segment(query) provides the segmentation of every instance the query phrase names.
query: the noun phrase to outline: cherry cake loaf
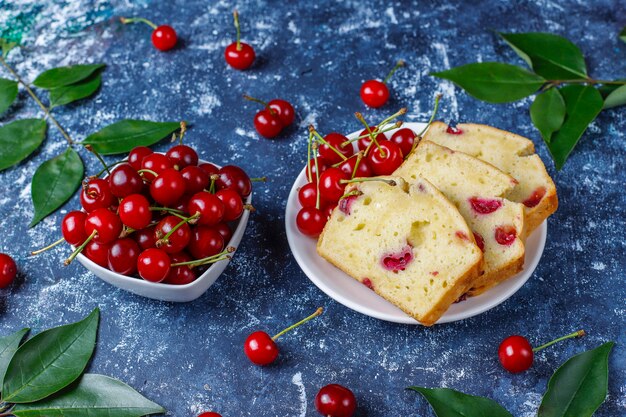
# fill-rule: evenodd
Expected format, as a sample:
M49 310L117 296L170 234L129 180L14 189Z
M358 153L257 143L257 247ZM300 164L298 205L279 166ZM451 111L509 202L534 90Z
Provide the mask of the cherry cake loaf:
M457 208L472 230L475 240L484 252L484 273L474 283L468 295L476 295L514 275L522 269L524 263L525 247L521 238L524 234L524 205L505 199L518 184L515 179L491 165L464 153L455 151L423 139L394 173L410 183L419 183L425 178L441 191Z
M535 152L534 146L532 141L521 136L486 125L476 124L459 124L452 128L441 122L434 122L425 134L423 139L466 153L491 164L515 178L519 183L507 198L525 205L525 227L527 235L541 224L548 216L555 212L558 206L558 200L555 186L539 156Z
M342 198L327 223L318 241L317 250L321 256L425 325L433 325L453 303L469 289L479 275L482 267L482 252L475 242L469 227L454 205L430 183L423 179L415 179L410 186L399 177L378 177L349 185L345 190L350 196Z

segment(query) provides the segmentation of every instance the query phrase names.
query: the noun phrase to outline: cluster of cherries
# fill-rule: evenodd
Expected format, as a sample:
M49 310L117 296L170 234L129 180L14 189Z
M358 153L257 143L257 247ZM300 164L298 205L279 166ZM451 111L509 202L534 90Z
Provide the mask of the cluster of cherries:
M169 149L166 154L156 153L144 146L135 147L129 154L127 161L117 164L105 178L93 177L84 182L80 195L82 210L71 211L63 218L61 226L63 240L77 248L64 263L68 264L81 252L95 263L118 273L129 276L136 274L147 281L181 285L190 283L198 277L196 268L229 258L234 249L226 246L232 235L230 224L240 218L247 205L243 202L251 194L251 180L241 168L230 164L221 168L209 163L200 163L196 150L181 143Z
M357 118L365 127L358 137L350 139L340 133L332 132L322 137L311 125L310 130L308 151L310 158L306 168L307 184L299 189L298 198L301 208L297 215L296 224L301 233L311 237L318 237L325 225L333 210L337 207L345 209L344 204L349 196L344 194L346 184L368 177L392 174L401 164L413 148L419 135L409 128L401 128L401 122L391 123L395 118L405 113L404 108L375 126L369 126L360 113L355 114ZM389 138L385 132L397 129Z

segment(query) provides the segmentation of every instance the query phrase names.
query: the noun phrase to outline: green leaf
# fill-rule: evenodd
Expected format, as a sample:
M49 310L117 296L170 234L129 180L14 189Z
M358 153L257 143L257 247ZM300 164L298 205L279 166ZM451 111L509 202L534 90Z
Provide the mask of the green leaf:
M557 89L552 88L536 96L534 101L530 108L530 114L532 122L540 132L545 142L549 143L554 132L558 131L561 127L565 118L566 108L565 103L563 98Z
M422 394L430 404L434 411L437 417L513 417L510 413L496 402L490 399L482 397L469 395L458 391L446 388L435 388L433 389L415 386L407 388Z
M620 33L619 38L624 42L626 42L626 27L624 27Z
M0 38L0 46L2 50L2 58L6 58L11 50L19 45L17 42L13 42L6 40L8 39Z
M106 376L94 374L85 374L77 384L73 385L66 390L46 400L30 404L19 404L10 412L17 417L125 417L138 417L150 414L164 413L165 409L153 402L148 400L126 384Z
M28 328L24 328L10 335L0 338L0 381L4 380L3 379L10 361L19 347L21 342L25 335L29 330Z
M56 88L76 83L81 81L92 75L95 72L105 67L105 64L91 64L87 65L76 65L56 68L48 70L42 73L34 80L33 84L38 87L46 89Z
M18 93L18 83L14 81L2 78L0 78L0 114L4 113L10 106L16 98Z
M515 51L538 74L547 79L554 80L561 80L587 78L587 74L584 56L578 47L566 38L553 34L532 32L534 33L498 33Z
M553 375L548 383L548 387L538 411L538 417L565 417L569 416L584 417L590 417L604 401L607 395L608 385L608 357L615 342L608 342L592 350L576 355L564 363Z
M22 119L4 125L0 127L0 171L12 166L23 160L39 147L45 138L46 128L46 122L42 119Z
M78 83L56 88L50 90L50 108L52 108L68 104L73 102L90 96L96 92L101 83L101 74L95 74Z
M96 307L85 319L75 323L54 328L41 332L26 342L19 348L9 364L2 387L2 400L11 403L28 403L37 401L47 397L66 387L80 377L93 353L95 347L99 316L99 311Z
M604 102L598 90L591 86L575 85L570 85L560 89L566 106L566 118L560 130L553 135L552 140L548 143L548 147L558 170L562 168L569 155L588 126L592 122L602 109Z
M34 216L29 226L33 226L58 208L73 195L80 185L84 174L84 167L82 161L77 153L72 148L68 148L64 153L41 164L33 176L31 188L31 195L35 212Z
M128 152L137 146L148 146L153 144L168 136L180 128L180 122L154 122L150 121L126 119L107 126L99 131L88 136L83 142L84 145L90 144L99 153L105 155L124 153Z
M501 103L519 100L533 93L545 83L545 79L520 67L508 64L493 62L467 64L449 70L430 74L454 82L473 96L481 100L494 103Z
M605 99L603 108L607 109L619 106L626 104L626 85L623 85L611 91Z

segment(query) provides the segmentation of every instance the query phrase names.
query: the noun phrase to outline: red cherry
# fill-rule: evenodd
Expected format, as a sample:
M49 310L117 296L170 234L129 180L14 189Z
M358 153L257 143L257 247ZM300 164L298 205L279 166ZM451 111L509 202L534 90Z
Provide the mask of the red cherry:
M310 182L301 187L298 192L298 199L302 207L315 207L317 202L317 187L315 183Z
M495 240L501 245L505 246L509 246L515 241L517 234L516 228L508 224L503 226L498 226L495 231Z
M170 206L176 203L185 193L185 180L180 172L173 168L169 168L162 171L156 179L150 184L150 194L156 202L165 206Z
M108 252L111 244L103 244L98 242L92 239L85 247L82 252L86 257L95 263L105 268L108 268Z
M130 151L128 158L128 163L137 171L142 168L142 162L143 158L153 153L153 152L150 148L143 146L137 146Z
M224 56L227 63L232 67L239 70L243 70L247 69L252 66L256 56L254 49L250 45L240 41L239 48L237 48L237 44L238 43L234 42L226 47Z
M448 126L447 130L446 128L446 133L454 135L459 135L463 133L463 131L455 126Z
M201 259L215 255L221 252L224 248L224 240L221 234L216 229L202 225L192 228L190 241L188 245L187 249L195 259Z
M148 226L152 219L152 213L150 209L150 203L146 197L141 194L133 194L124 198L121 202L118 209L119 216L123 224L133 229L138 230L143 229Z
M318 412L326 417L351 417L354 415L357 406L356 399L352 391L347 388L337 384L330 384L321 388L315 399L315 406Z
M351 143L343 144L349 140L346 137L336 132L332 132L323 137L327 144L322 144L319 148L319 155L327 161L330 166L345 160L340 155L340 154L347 158L353 155L354 151Z
M180 170L188 166L196 166L199 160L197 152L189 146L180 144L175 146L174 146L167 151L166 155L170 160L176 169Z
M219 224L213 227L222 236L225 243L228 243L232 237L232 231L228 225L227 223L219 223Z
M361 99L366 105L370 107L377 108L382 107L387 101L389 97L389 91L385 83L377 80L368 80L362 84L360 92Z
M98 208L88 214L85 220L85 231L89 237L95 230L96 233L93 239L99 243L106 244L113 242L120 234L122 230L122 223L119 217L109 210L105 208Z
M383 133L378 132L377 126L371 126L369 131L366 129L360 132L358 137L365 136L357 141L358 149L365 152L369 146L371 142L370 132L375 138L377 142L384 141L382 140L387 140L387 136Z
M296 224L300 232L307 236L315 238L320 235L327 221L327 216L320 210L313 207L303 207L298 213L296 219Z
M411 129L407 128L403 128L398 130L391 136L390 141L396 143L400 148L404 157L408 156L413 148L415 142L415 138L416 134Z
M140 275L144 280L152 282L160 282L164 280L168 274L170 269L170 264L171 264L169 256L162 250L154 248L150 248L142 252L137 259L137 269Z
M66 214L62 221L61 228L63 237L70 245L77 246L81 245L85 241L88 236L85 230L85 222L87 215L85 212L76 210L77 211L72 211Z
M273 138L279 135L282 130L284 126L276 112L265 109L257 112L254 118L254 124L255 128L260 135L266 138Z
M219 168L213 164L209 163L203 163L199 165L200 168L208 174L209 178L213 175L218 173L219 172Z
M502 201L494 199L488 199L476 197L472 197L468 199L471 206L474 211L480 214L489 214L499 209L502 205Z
M218 173L219 177L216 182L217 188L220 189L232 189L236 191L244 198L248 197L252 190L252 184L249 177L244 170L239 167L232 165L228 165L221 168Z
M131 275L135 273L137 266L137 261L140 251L140 247L133 239L127 238L123 238L115 241L110 247L108 251L108 267L113 271L123 275Z
M141 193L143 189L144 185L142 178L130 164L121 164L116 167L107 178L109 183L109 188L111 192L115 197L122 198L132 194Z
M187 212L191 215L200 214L197 223L206 226L212 226L221 222L224 217L226 209L225 205L219 197L208 192L202 191L201 192L194 194L190 199L187 206Z
M315 183L317 180L317 172L316 168L315 159L317 159L317 164L320 173L322 173L331 166L323 157L318 156L317 158L311 158L308 163L307 172L306 170L307 179L311 182ZM309 175L309 170L310 172L311 175Z
M169 158L162 154L157 153L153 153L142 158L141 169L147 169L154 172L158 175L159 174L167 169L173 168L173 165ZM152 181L156 178L152 173L148 172L143 172L143 177L148 181Z
M158 223L155 228L155 235L157 238L156 246L160 249L169 254L182 251L190 241L191 237L191 231L189 225L186 223L178 224L184 221L176 216L167 216ZM165 236L169 234L175 227L177 229L173 232L165 240Z
M349 179L349 176L344 172L337 168L332 167L321 174L319 182L319 191L321 199L328 202L338 202L341 197L344 193L345 186L347 186L340 181Z
M222 417L221 415L215 412L204 412L197 416L200 417Z
M345 173L350 178L355 178L370 177L374 175L373 171L368 162L366 158L361 158L361 159L355 173L355 168L357 161L358 156L356 155L343 162L339 165L339 169Z
M243 202L241 196L235 191L231 189L225 189L217 191L215 195L221 200L225 208L222 220L225 222L233 221L237 219L242 215L244 208Z
M279 351L277 344L274 341L268 334L262 331L256 331L249 335L244 344L244 351L249 360L255 364L262 366L270 364L277 358Z
M164 282L175 285L185 285L194 281L197 277L195 271L187 265L181 265L177 266L171 266L168 274ZM178 252L180 253L170 254L171 265L172 264L192 261L192 257L184 252Z
M156 247L156 242L157 240L155 234L155 227L153 226L147 228L136 231L131 235L143 250Z
M161 25L156 28L152 33L151 38L154 47L162 51L166 51L174 48L177 42L177 35L175 31L171 26L167 25Z
M100 208L108 208L114 204L116 200L110 189L108 181L100 178L95 178L88 181L81 191L80 196L81 205L84 209L88 213Z
M512 335L503 340L498 349L498 355L500 362L505 369L513 373L518 373L529 369L532 365L534 356L532 347L527 339L522 336L516 335Z
M327 206L321 211L327 220L330 219L331 216L334 210L338 205L339 204L331 204Z
M399 146L395 143L387 140L379 141L379 146L373 145L367 157L370 166L376 175L390 175L403 163L403 156Z
M14 280L17 274L17 266L14 260L8 255L0 252L0 288L7 288Z
M268 106L277 113L278 117L282 123L285 127L290 125L293 123L295 116L295 111L292 105L288 101L280 99L274 99L268 102Z
M201 191L205 189L209 186L210 182L210 178L208 173L202 168L198 166L188 166L182 169L181 173L185 182L185 192L188 194L194 194ZM218 170L216 168L215 172L216 174Z

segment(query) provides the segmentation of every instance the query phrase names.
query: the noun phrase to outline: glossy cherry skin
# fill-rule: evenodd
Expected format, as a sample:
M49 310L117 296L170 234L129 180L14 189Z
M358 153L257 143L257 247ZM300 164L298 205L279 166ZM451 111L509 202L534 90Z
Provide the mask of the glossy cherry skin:
M198 166L188 166L182 169L181 173L185 182L185 190L186 194L194 194L208 188L210 182L210 178L208 173L202 168ZM215 172L216 174L218 170L216 168Z
M148 226L152 219L152 213L150 209L150 202L143 194L133 194L124 198L121 202L118 208L118 214L123 224L133 229L138 230L143 229Z
M331 166L329 164L325 159L320 156L316 158L311 158L308 163L306 173L308 181L315 183L317 180L317 169L322 173ZM315 161L317 158L317 167Z
M339 169L348 175L348 178L355 178L370 177L374 175L373 171L365 157L362 157L355 171L355 167L357 162L357 154L343 162L339 165Z
M215 195L221 200L223 204L225 209L223 214L222 221L226 222L233 221L241 217L243 212L244 208L243 202L241 196L235 191L231 189L225 189L217 191Z
M122 230L122 223L119 217L109 210L105 208L99 208L88 214L85 220L85 231L88 236L92 234L95 229L96 233L93 239L99 243L106 244L110 243L117 239Z
M198 166L209 175L209 180L211 176L215 174L218 174L220 169L216 166L214 164L208 163L203 163Z
M0 288L7 288L14 280L17 274L17 266L14 260L8 255L0 252Z
M198 163L198 154L194 149L186 145L180 144L174 146L167 151L166 155L171 161L176 169L180 170L188 166L196 166Z
M61 225L62 235L66 242L74 246L78 246L82 244L88 236L85 230L85 222L87 215L85 212L77 210L76 211L72 211L66 214L63 219Z
M232 67L239 70L243 70L247 69L252 66L256 56L253 48L249 45L240 41L239 48L237 48L237 44L238 43L234 42L226 47L224 56L227 63Z
M220 223L224 217L226 207L220 198L214 194L208 192L202 191L201 192L194 194L190 199L187 205L187 211L190 215L201 214L197 221L198 224L206 226L211 226Z
M532 365L534 356L532 347L525 337L517 335L506 337L499 346L498 353L499 361L505 369L512 373L518 373L529 369Z
M169 256L162 250L154 248L150 248L142 252L137 259L137 269L139 274L144 280L152 282L161 282L166 278L169 272L171 263Z
M386 140L382 141L379 141L379 146L373 145L367 157L368 163L375 175L390 175L403 163L403 156L399 147L396 143Z
M99 208L107 208L113 205L116 201L115 197L111 192L108 181L100 178L95 178L88 181L88 183L81 189L80 198L81 204L85 211L89 213Z
M189 225L186 223L181 224L167 239L167 241L164 240L165 236L184 220L174 216L167 216L158 223L155 228L155 235L157 239L156 246L168 254L177 253L183 250L191 240L191 231Z
M355 396L349 389L337 384L329 384L320 389L315 399L315 406L318 412L326 417L352 417L356 410L357 405Z
M263 366L271 364L277 357L279 353L279 350L277 345L268 334L262 331L256 331L249 335L244 344L244 351L249 360L253 363L257 365Z
M225 243L228 243L232 237L232 231L228 225L228 224L223 222L213 227L222 236Z
M121 164L114 168L110 175L107 178L109 184L109 188L114 197L123 198L131 194L141 193L144 185L142 178L130 164Z
M92 239L84 248L82 254L95 263L105 268L108 268L108 251L111 244L103 244L98 242Z
M340 155L342 155L347 158L353 155L354 151L351 143L344 144L348 139L344 136L336 132L332 132L323 137L327 144L322 144L319 148L319 153L331 166L344 160ZM335 150L339 152L338 154Z
M310 182L301 187L298 192L298 199L302 207L315 207L317 202L317 187L315 183Z
M370 107L377 108L382 107L387 101L389 97L389 91L385 83L377 80L368 80L362 84L360 92L361 99L366 105Z
M128 163L137 171L142 168L142 162L143 158L153 153L153 152L150 148L143 146L137 146L131 150L128 156Z
M151 38L154 47L162 51L166 51L171 49L175 47L177 42L177 35L175 30L171 26L167 25L161 25L156 28L152 33Z
M142 158L141 169L147 169L152 171L156 173L157 175L167 169L173 168L173 164L169 158L162 154L157 153L153 153ZM152 181L156 178L152 173L148 172L143 172L142 175L147 181Z
M337 203L344 193L346 185L340 181L349 179L349 176L341 170L337 168L330 168L321 174L319 184L319 188L320 198L327 202Z
M204 412L197 416L200 417L222 417L221 415L215 412Z
M188 245L187 249L195 259L200 259L215 255L221 252L224 247L224 239L220 233L214 228L203 226L197 226L191 229L191 239Z
M164 282L175 285L186 285L196 280L197 276L194 270L185 265L181 265L177 266L170 266L170 270ZM172 264L192 261L192 257L188 254L184 252L178 252L180 253L170 254L171 265Z
M400 148L404 157L408 156L413 148L415 142L415 138L416 134L411 129L407 128L402 128L398 130L391 136L390 141L396 143Z
M236 191L244 198L248 197L252 190L252 184L249 177L244 170L237 166L233 165L228 165L221 168L218 173L219 177L216 182L218 189L232 189Z
M133 275L136 271L137 265L137 261L140 251L141 251L139 245L132 238L122 238L124 239L119 239L112 243L108 251L108 265L109 269L123 275Z
M180 172L173 168L169 168L162 171L156 179L150 184L150 195L156 202L164 206L170 206L176 203L185 193L185 180Z
M288 101L280 99L274 99L268 102L268 106L277 113L278 117L282 123L284 127L291 125L293 123L295 116L295 111L292 105Z
M266 109L263 109L256 113L254 120L254 124L255 128L260 135L268 139L273 138L279 135L284 127L284 126L277 113Z
M131 235L143 250L156 247L156 242L157 240L155 234L155 227L153 226L144 229L138 230Z
M315 238L320 235L328 219L325 213L313 207L303 207L298 213L296 219L296 224L300 232L307 236Z
M358 149L362 151L366 151L370 144L371 140L369 133L367 128L359 133L359 137L361 136L368 135L358 140L357 143ZM383 140L387 140L387 136L383 133L378 133L376 126L370 126L370 130L375 137L376 141L379 142Z

